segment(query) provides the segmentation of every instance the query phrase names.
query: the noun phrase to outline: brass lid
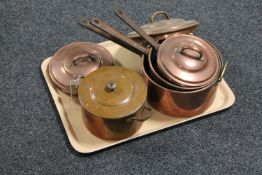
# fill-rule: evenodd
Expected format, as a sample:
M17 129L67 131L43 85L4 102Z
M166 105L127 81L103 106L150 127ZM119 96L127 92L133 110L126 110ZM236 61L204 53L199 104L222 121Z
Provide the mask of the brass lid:
M151 19L149 24L147 24L140 27L149 35L153 35L151 36L163 34L164 35L168 33L173 33L180 32L184 30L188 30L190 28L196 28L199 24L199 22L195 20L174 19L170 19L169 15L165 12L161 11L154 13L150 19ZM167 18L165 20L155 21L154 20L155 16L157 16L158 15L163 15ZM137 33L133 31L127 35L131 38L135 38L140 37Z
M69 89L68 88L73 81L85 76L91 72L102 66L108 66L113 64L112 57L110 53L104 48L94 43L86 42L74 42L63 47L56 52L52 58L49 64L49 72L50 76L55 84L63 90Z
M219 57L213 47L201 38L195 36L183 34L180 34L169 38L162 43L157 54L157 63L161 71L165 76L167 78L171 81L182 86L198 87L207 85L217 79L221 68Z
M142 77L137 73L133 71L126 68L114 66L102 67L94 71L87 76L81 80L78 91L78 94L81 105L89 112L94 115L104 118L108 118L112 119L125 117L136 112L144 103L146 99L147 93L147 89L144 81Z

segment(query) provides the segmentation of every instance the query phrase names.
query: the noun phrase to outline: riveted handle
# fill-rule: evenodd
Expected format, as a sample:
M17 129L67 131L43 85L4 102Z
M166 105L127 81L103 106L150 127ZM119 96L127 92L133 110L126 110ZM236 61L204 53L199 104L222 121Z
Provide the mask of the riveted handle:
M170 18L170 17L168 13L164 11L158 11L154 13L153 13L149 19L150 22L153 23L156 17L157 16L161 15L164 16L168 21Z
M103 21L97 18L92 18L89 20L83 19L85 18L80 18L79 24L84 27L116 43L129 50L138 54L139 55L148 53L147 49L137 43L123 34L118 31L111 26L107 24Z
M152 114L152 112L151 108L150 108L145 105L144 106L142 110L141 114L143 118L133 117L127 119L126 121L130 122L136 120L134 121L143 122L150 118Z

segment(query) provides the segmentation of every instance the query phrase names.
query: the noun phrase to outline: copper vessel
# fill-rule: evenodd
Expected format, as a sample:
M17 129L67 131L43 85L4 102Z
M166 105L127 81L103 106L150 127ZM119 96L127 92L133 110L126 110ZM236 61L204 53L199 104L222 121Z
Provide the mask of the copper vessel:
M150 71L148 59L145 55L142 68L145 76L147 80L148 90L148 95L147 99L149 104L154 108L160 112L167 115L177 117L188 117L196 115L201 113L211 105L214 100L215 94L219 81L213 83L206 87L200 89L188 91L184 91L176 90L169 89L157 83L150 74L149 69Z
M191 35L180 34L171 37L164 41L160 46L158 50L157 57L157 64L160 71L162 75L162 77L180 86L187 87L193 87L197 88L206 86L218 78L219 73L222 68L220 64L220 57L218 57L216 51L206 42L202 39L198 37Z
M54 84L64 92L73 95L77 94L77 90L80 78L84 77L91 72L102 66L111 66L113 63L111 54L103 47L93 43L87 42L74 42L59 49L54 55L51 60L49 64L49 74Z
M98 137L103 138L101 139L117 140L125 138L135 133L141 126L143 121L147 120L150 116L151 112L150 109L145 106L147 91L146 85L142 77L138 73L122 67L112 66L102 67L94 71L81 80L78 91L79 100L83 109L83 113L86 117L86 125L89 131Z

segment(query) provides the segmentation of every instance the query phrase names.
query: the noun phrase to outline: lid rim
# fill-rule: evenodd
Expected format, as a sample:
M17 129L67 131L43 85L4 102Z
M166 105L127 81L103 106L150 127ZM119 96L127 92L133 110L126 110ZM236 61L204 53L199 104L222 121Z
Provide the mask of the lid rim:
M73 42L71 43L66 45L61 48L57 51L55 53L49 63L49 73L55 81L53 79L53 81L56 85L62 89L66 88L70 83L69 82L76 79L77 75L74 74L69 71L65 68L65 60L69 60L72 59L72 60L76 57L85 53L85 54L91 50L93 54L95 50L96 54L97 53L100 60L99 63L100 63L99 68L100 66L109 65L113 65L113 60L112 56L108 50L107 50L103 47L94 43L88 42ZM83 72L77 73L79 77L87 74L93 71L90 66L87 66L84 70ZM69 52L70 53L71 51L71 54L67 54ZM66 57L65 54L66 54L68 55ZM105 59L106 61L103 60ZM91 71L86 71L89 70Z
M211 82L217 78L221 68L220 61L220 59L214 48L202 39L198 37L190 35L180 34L181 35L174 36L169 38L162 43L157 54L157 63L160 68L161 72L171 81L182 86L196 87L208 85ZM198 74L179 68L179 66L172 62L179 58L170 50L172 47L172 50L177 47L184 47L184 44L188 44L186 43L189 42L202 51L206 58L208 59L206 64L203 68L199 69ZM200 78L203 74L205 74L204 78ZM192 80L191 74L194 75ZM191 64L195 60L190 61ZM185 60L181 62L188 61ZM186 77L191 77L190 79ZM196 44L199 43L200 45Z

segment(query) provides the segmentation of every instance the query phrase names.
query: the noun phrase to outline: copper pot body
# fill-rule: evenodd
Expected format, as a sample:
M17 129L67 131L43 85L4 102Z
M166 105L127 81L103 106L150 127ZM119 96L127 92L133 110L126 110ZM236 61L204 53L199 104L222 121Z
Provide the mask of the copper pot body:
M110 140L118 140L126 138L132 135L137 132L142 125L144 120L148 119L149 118L151 114L148 109L144 106L143 106L134 113L124 117L115 119L102 118L98 116L92 114L86 110L82 108L83 114L85 118L85 124L89 131L96 136L103 139ZM143 113L148 112L147 117L143 118L145 114Z
M211 105L214 100L215 95L217 88L217 81L215 81L208 86L203 88L191 91L186 91L172 90L165 87L156 82L150 74L150 69L148 61L148 57L144 56L143 67L143 71L148 84L148 94L147 99L149 104L158 111L166 115L177 117L189 117L200 114L204 111Z

